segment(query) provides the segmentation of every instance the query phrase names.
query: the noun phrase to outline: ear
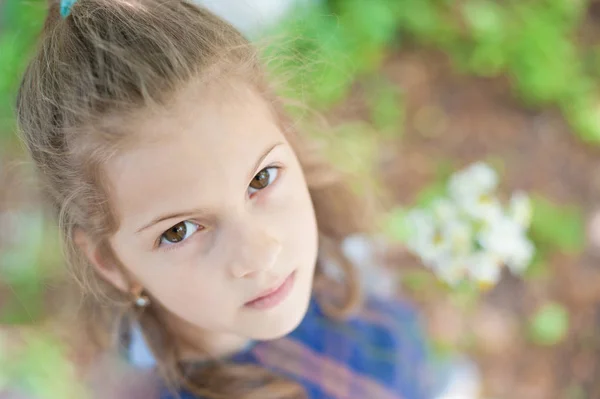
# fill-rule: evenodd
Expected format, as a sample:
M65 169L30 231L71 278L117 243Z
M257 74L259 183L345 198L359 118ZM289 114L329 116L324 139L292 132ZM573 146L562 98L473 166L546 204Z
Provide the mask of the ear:
M78 228L74 232L74 241L77 246L87 258L102 278L119 290L126 293L130 291L130 282L127 276L112 255L106 248L102 248L99 244L91 240L89 236L82 230Z

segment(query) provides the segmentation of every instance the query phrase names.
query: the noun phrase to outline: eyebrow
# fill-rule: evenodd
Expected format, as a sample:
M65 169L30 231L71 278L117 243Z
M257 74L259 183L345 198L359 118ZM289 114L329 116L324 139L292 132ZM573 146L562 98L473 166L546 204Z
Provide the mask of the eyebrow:
M203 213L207 213L207 209L203 208L195 208L187 211L172 213L157 217L147 224L136 231L136 234L138 234L154 225L166 220L181 218L192 215L197 214ZM256 173L256 171L267 156L277 147L284 144L284 142L278 142L269 147L259 158L253 168L251 173ZM251 175L248 180L252 179Z

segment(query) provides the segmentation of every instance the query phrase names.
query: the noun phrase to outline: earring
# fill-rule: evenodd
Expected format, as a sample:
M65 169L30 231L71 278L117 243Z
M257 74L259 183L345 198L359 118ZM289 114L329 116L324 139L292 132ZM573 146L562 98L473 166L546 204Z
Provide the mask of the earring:
M132 293L134 297L134 305L140 308L144 308L146 307L150 304L150 300L147 295L143 295L143 290L144 289L141 288L137 289Z
M150 301L148 297L144 295L140 295L136 297L135 301L135 305L140 308L144 308L148 306L150 303Z

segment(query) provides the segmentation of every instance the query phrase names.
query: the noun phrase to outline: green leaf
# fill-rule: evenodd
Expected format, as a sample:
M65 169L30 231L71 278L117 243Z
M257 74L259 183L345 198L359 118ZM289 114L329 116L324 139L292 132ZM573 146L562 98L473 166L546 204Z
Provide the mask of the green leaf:
M565 390L564 394L562 397L566 399L588 399L588 397L584 388L580 385L576 383L571 383Z
M450 15L448 2L440 1L408 0L404 0L395 2L396 12L400 27L415 36L419 41L446 46L456 41L459 36L458 22L446 16Z
M43 287L39 279L26 281L21 284L10 286L9 293L5 296L5 300L0 307L0 324L13 325L29 324L34 322L42 317L43 307Z
M401 280L403 285L407 287L410 290L415 292L419 291L423 291L431 287L435 282L430 272L420 269L414 270L409 270L402 272Z
M389 1L385 0L372 0L367 3L361 0L346 0L340 4L339 21L343 37L348 44L347 48L348 54L357 70L362 73L376 70L382 61L386 48L395 41L398 21L395 17Z
M405 109L401 92L390 82L386 81L384 82L372 83L370 98L370 104L371 120L377 129L389 133L401 132L403 128L405 113Z
M397 20L394 15L393 10L388 0L372 0L366 3L362 0L347 0L341 3L340 19L340 23L352 30L347 32L352 34L356 38L370 44L381 45L388 43L393 40L396 33L397 24Z
M0 116L0 146L5 139L14 140L15 124L14 120L13 105L16 92L23 71L37 40L46 12L45 1L31 1L7 0L0 3Z
M569 327L569 315L567 310L561 305L557 303L550 303L545 305L540 309L536 313L530 321L529 328L529 335L533 342L539 345L546 346L552 346L562 341L566 335Z
M575 130L575 133L583 140L590 143L600 143L600 100L596 99L591 96L588 98L584 95L571 101L564 101L561 105L561 107L571 125Z
M533 280L546 277L550 274L550 270L548 268L548 256L545 252L549 252L547 248L544 252L537 248L536 249L533 259L531 263L527 268L524 273L524 278Z
M75 373L72 365L65 355L65 351L59 341L48 336L29 337L26 345L16 362L12 366L11 379L10 384L29 395L42 399L64 399L87 398L87 393L75 378Z
M541 196L532 196L533 211L533 215L531 227L531 235L538 248L558 249L566 253L574 254L582 251L585 243L585 235L584 220L582 212L579 208L572 206L560 206Z
M483 0L466 2L463 7L463 13L473 35L480 40L485 41L492 41L501 44L501 41L507 32L505 27L506 11L508 9L493 1Z
M452 343L447 341L440 338L436 338L438 339L433 339L429 342L430 348L436 359L447 357L451 357L456 354L457 350L456 346Z
M435 168L435 176L434 181L423 187L416 196L415 202L415 206L424 208L428 208L433 202L441 197L446 196L447 192L447 182L451 175L457 170L455 162L449 159L441 159L436 162Z
M6 352L6 344L4 335L0 331L0 392L4 391L8 386L11 379L10 374L10 366L11 362L9 362Z
M391 239L400 242L406 242L410 234L410 230L406 224L407 211L400 207L396 207L389 212L384 218L383 223L383 232Z
M464 280L453 286L449 286L450 292L449 298L456 307L466 312L468 312L476 306L480 298L481 293L481 289L475 282L468 280Z
M325 108L342 99L354 79L355 71L347 55L348 43L335 17L328 14L322 5L316 5L307 8L299 9L273 31L268 33L275 39L269 40L270 45L263 50L263 57L267 63L269 69L274 76L287 78L286 90L282 95L300 100L310 105Z
M417 206L422 207L429 207L433 202L446 194L446 185L445 181L437 181L422 189L417 196L416 201Z

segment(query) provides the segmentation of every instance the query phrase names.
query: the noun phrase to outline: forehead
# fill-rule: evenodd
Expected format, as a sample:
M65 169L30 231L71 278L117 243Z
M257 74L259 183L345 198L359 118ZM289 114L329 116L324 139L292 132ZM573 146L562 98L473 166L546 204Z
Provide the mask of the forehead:
M241 84L235 86L191 87L181 92L168 108L155 113L143 115L131 128L137 141L110 161L105 168L110 188L110 199L122 226L137 225L164 213L197 207L214 207L237 191L243 196L251 169L268 146L285 140L266 101L248 86Z

